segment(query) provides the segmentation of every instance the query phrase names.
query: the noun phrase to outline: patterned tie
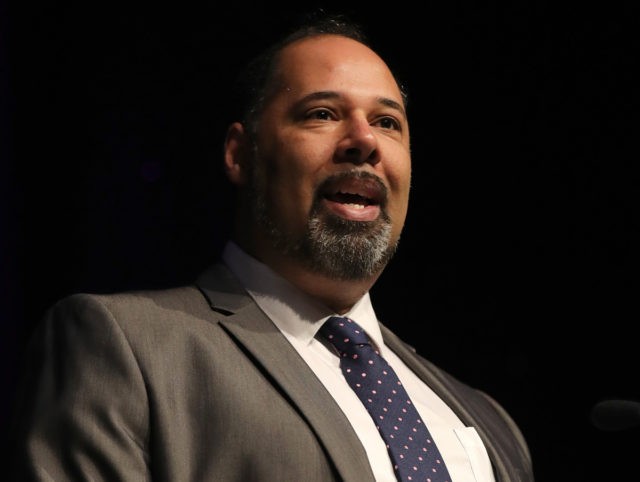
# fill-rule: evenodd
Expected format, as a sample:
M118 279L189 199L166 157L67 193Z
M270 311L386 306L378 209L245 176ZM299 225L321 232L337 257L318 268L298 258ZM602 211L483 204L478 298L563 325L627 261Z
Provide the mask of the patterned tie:
M340 353L340 367L347 381L363 403L376 424L378 430L386 444L398 481L445 482L451 481L448 471L430 434L393 369L371 345L363 329L354 321L345 317L330 317L321 328L320 332Z

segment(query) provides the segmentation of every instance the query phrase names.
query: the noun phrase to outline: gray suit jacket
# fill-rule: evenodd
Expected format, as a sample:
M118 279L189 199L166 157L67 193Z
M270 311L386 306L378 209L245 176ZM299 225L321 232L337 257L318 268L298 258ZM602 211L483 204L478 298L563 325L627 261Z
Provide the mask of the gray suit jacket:
M368 482L374 479L364 450L344 414L307 365L224 266L218 263L205 273L194 286L106 295L77 294L60 301L49 311L33 337L16 417L14 481L62 481L273 482ZM486 445L498 482L533 482L531 462L526 444L514 422L490 397L463 384L422 358L382 325L385 343L449 404L466 425L474 427Z

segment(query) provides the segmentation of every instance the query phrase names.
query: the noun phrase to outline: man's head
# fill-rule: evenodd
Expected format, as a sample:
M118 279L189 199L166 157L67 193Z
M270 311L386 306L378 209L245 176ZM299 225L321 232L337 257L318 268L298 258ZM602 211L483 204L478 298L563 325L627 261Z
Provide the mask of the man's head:
M300 30L251 65L253 84L242 121L230 125L225 144L225 165L229 178L239 189L239 201L236 240L249 253L285 276L373 284L395 251L407 213L411 173L409 130L405 108L406 98L386 63L366 45L360 32L340 20Z

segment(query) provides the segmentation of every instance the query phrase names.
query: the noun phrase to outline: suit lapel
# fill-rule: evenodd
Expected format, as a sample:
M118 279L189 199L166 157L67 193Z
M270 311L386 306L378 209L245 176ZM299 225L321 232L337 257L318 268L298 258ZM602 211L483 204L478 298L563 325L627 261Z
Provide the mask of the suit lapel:
M346 482L360 482L364 480L375 480L364 449L343 412L306 363L276 327L245 292L234 277L224 266L217 265L199 279L197 284L209 301L212 309L229 316L220 319L219 323L252 355L256 363L271 375L278 389L287 397L306 420L323 445L333 461L340 476Z
M503 462L503 454L488 434L488 428L483 421L484 417L475 416L468 403L464 403L461 394L457 393L453 387L421 361L411 349L385 326L381 325L382 334L386 345L396 353L410 369L414 371L454 412L466 426L471 426L475 428L487 449L489 457L496 472L496 481L503 481L515 480L510 477L508 469Z

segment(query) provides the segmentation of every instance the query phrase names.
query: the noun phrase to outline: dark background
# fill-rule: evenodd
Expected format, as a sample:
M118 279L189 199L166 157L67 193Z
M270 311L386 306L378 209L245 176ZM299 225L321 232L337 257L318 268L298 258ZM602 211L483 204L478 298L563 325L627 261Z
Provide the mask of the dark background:
M426 356L461 379L494 395L519 423L531 447L538 481L638 480L639 429L601 432L588 421L592 405L605 398L640 400L638 345L639 102L638 69L639 10L633 2L598 4L528 1L479 4L468 0L420 5L342 3L343 9L365 25L377 48L409 87L414 168L412 203L399 253L372 291L378 316ZM0 2L0 187L2 430L6 426L24 344L35 322L55 299L76 291L106 291L175 285L191 281L219 252L230 223L230 191L221 173L221 152L233 76L248 55L256 52L296 15L295 8L276 5L159 4L95 2L82 6L67 2L17 2Z

